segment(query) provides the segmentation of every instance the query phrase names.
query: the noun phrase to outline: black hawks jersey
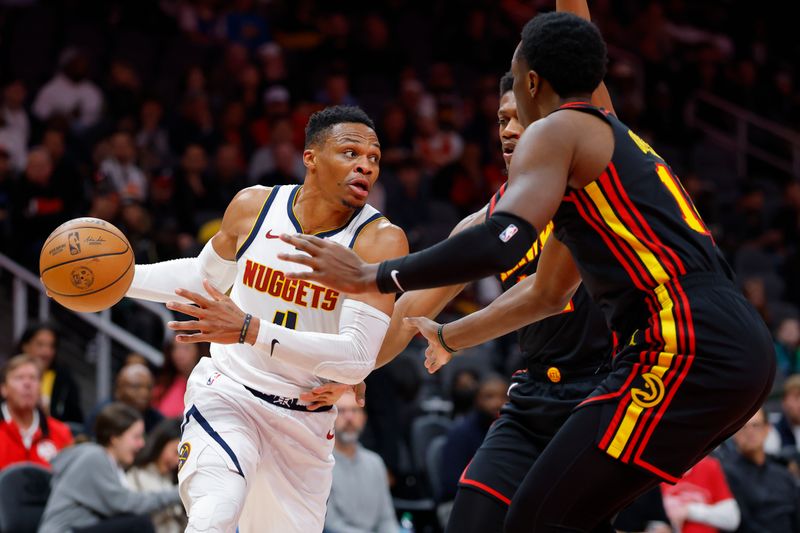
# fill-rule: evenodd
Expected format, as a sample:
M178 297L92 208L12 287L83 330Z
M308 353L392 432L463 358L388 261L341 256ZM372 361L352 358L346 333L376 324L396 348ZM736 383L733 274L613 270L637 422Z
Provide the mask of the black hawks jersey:
M615 117L606 111L582 102L567 103L558 110L571 109L598 116L612 127L615 145L611 160L602 174L580 190L568 188L554 219L556 237L569 248L580 270L584 285L601 308L614 331L628 333L643 326L659 304L651 296L669 281L694 272L718 273L732 280L732 273L686 192L667 164L649 145ZM680 295L670 295L673 300Z
M581 285L562 313L523 327L518 330L520 346L529 367L553 366L562 367L566 370L580 370L595 369L610 361L613 344L612 335L608 329L601 312ZM552 221L540 234L524 257L511 269L498 275L503 291L508 290L526 277L535 273L541 251L547 240L552 235L553 227ZM498 200L505 194L506 184L504 184L491 199L487 212L487 217L493 213Z

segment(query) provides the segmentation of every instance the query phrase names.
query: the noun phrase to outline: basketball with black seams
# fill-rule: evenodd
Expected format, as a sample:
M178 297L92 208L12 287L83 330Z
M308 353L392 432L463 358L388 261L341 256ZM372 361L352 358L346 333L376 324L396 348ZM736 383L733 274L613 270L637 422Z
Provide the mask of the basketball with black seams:
M134 256L129 242L123 233L113 225L101 219L85 217L71 220L56 228L47 239L40 253L40 277L50 296L65 307L77 312L96 312L109 308L122 299L132 283L134 272Z

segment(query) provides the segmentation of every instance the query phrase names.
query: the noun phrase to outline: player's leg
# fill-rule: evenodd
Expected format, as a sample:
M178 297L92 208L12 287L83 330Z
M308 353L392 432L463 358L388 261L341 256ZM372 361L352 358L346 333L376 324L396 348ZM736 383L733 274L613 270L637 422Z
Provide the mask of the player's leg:
M333 440L326 437L333 430L335 411L320 413L287 410L270 405L264 405L272 414L267 425L261 429L265 443L262 460L252 485L239 521L239 533L320 533L323 528L332 479L334 461L332 456Z
M234 533L248 490L248 480L256 473L261 447L256 424L248 412L253 403L244 388L215 370L210 360L199 363L189 380L186 397L187 404L179 452L179 491L188 516L187 532Z
M594 441L602 421L600 408L588 405L575 412L541 455L518 489L509 508L504 531L511 533L535 531L539 533L556 532L612 532L610 521L613 516L640 494L658 483L659 479L636 468L617 461L599 449Z
M502 533L504 522L508 508L507 504L480 490L463 487L459 486L445 532L450 533Z

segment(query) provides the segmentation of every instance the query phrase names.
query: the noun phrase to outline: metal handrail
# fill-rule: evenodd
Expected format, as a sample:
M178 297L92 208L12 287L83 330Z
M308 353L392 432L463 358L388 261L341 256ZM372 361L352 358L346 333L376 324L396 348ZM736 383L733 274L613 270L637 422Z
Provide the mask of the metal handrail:
M800 179L800 133L765 118L705 91L700 91L694 97L687 110L687 121L689 125L701 129L715 142L736 152L737 173L741 176L746 176L748 155ZM750 142L749 133L752 128L769 133L790 148L791 155L785 158L772 153ZM702 118L698 110L700 103L725 113L735 120L735 126L732 130L724 128Z
M98 356L96 371L98 398L109 397L111 390L111 340L113 339L129 350L139 353L158 367L163 364L163 353L111 321L111 310L105 310L99 313L72 313L78 318L89 324L98 330L97 342ZM13 334L14 338L19 338L27 323L28 317L27 300L27 291L29 287L39 292L38 318L43 321L50 317L50 299L37 276L5 255L0 252L0 268L9 272L12 276ZM166 339L170 332L165 323L173 318L167 309L154 303L134 299L133 302L157 316L163 322Z

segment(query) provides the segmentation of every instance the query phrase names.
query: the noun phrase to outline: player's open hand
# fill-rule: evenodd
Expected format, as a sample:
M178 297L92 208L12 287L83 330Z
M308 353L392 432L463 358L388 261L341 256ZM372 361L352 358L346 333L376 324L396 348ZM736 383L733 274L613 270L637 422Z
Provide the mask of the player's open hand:
M376 283L377 265L364 262L357 254L350 249L334 242L309 235L296 234L292 235L282 234L281 239L303 253L297 254L278 253L278 258L284 260L308 266L313 271L288 273L287 277L291 279L300 279L314 281L344 293L355 294L370 292L378 292Z
M341 397L345 393L349 391L354 391L357 403L362 408L365 404L365 398L366 384L362 382L356 385L350 385L332 382L314 388L310 391L301 393L299 397L301 401L308 402L307 408L312 411L322 407L334 405Z
M405 323L417 328L421 334L425 337L429 345L425 352L425 361L424 365L430 374L435 373L445 365L452 359L453 354L443 348L438 339L438 332L439 324L425 317L410 317L404 319Z
M232 344L238 342L245 319L245 313L226 295L215 288L208 280L204 280L203 285L211 299L185 289L176 289L176 294L193 302L195 305L186 304L172 301L166 304L167 308L197 318L197 320L183 321L170 321L167 327L178 332L184 332L191 331L200 333L179 333L175 338L176 342L183 343L213 342L220 344ZM254 317L253 321L259 320Z

